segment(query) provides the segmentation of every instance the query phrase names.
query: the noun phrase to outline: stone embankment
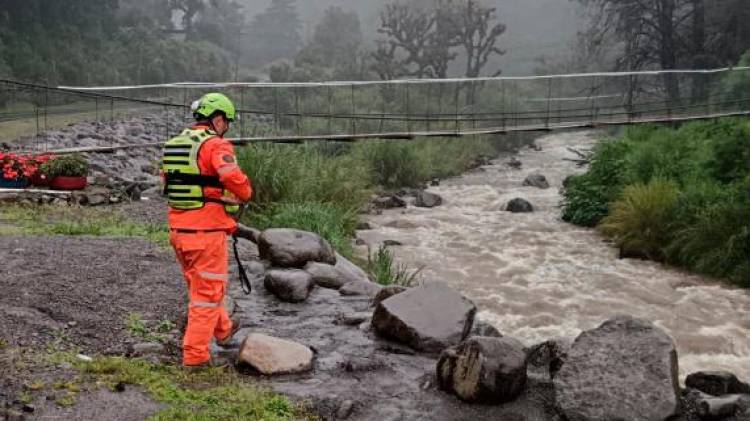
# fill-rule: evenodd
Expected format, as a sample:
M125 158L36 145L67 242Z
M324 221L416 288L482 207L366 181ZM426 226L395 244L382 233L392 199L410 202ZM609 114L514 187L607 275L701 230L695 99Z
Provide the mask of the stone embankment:
M270 230L262 233L244 228L243 237L259 243L242 242L242 257L253 276L254 292L247 297L236 287L231 291L242 327L235 338L235 350L217 352L244 371L279 391L310 402L324 419L391 420L560 420L583 421L626 420L750 420L750 387L730 373L718 372L696 373L688 377L687 388L681 389L678 380L678 357L673 340L662 330L648 321L626 316L616 316L574 338L550 340L529 348L475 319L477 308L470 300L440 282L428 282L412 288L377 285L349 261L333 252L327 242L314 234L291 230Z

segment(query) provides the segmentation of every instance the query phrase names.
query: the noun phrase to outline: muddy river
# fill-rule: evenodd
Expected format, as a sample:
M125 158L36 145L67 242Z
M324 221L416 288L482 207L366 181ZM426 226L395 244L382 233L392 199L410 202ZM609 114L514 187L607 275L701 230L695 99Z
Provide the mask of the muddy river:
M358 234L374 248L383 240L395 240L404 244L394 248L398 261L414 268L423 267L422 276L425 280L441 280L450 284L475 301L480 310L479 316L496 326L504 334L516 337L528 345L555 337L574 337L583 330L593 328L614 314L629 314L652 321L670 334L678 346L682 377L696 370L726 369L750 381L750 293L652 262L618 258L618 252L595 231L567 224L560 219L560 187L565 176L584 171L568 160L578 157L566 148L589 149L596 141L598 134L593 132L571 132L540 137L536 142L543 150L524 149L517 157L523 164L522 170L510 168L503 159L430 189L444 198L444 205L431 209L414 208L390 210L369 219L376 229ZM513 214L503 211L507 202L517 196L530 200L536 211L530 214ZM552 187L546 190L521 186L525 176L535 172L544 173Z

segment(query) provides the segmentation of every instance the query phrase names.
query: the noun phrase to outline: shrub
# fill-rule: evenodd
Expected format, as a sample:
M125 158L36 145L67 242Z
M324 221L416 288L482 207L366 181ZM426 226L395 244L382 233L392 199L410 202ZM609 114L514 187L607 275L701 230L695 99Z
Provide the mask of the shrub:
M372 174L375 183L386 188L411 187L416 187L423 181L422 177L421 162L415 149L411 144L401 141L370 141L358 144L357 149L362 159L368 166Z
M609 211L609 203L616 198L622 188L625 168L625 158L632 145L625 141L605 140L595 147L588 172L568 179L563 189L562 216L564 220L579 225L591 227L596 226Z
M712 176L718 180L727 183L742 180L746 175L750 174L750 121L728 120L734 122L730 127L717 134L714 147L714 152L711 159L707 164Z
M77 154L73 154L69 155L62 155L48 161L41 165L40 171L48 176L50 179L58 176L77 177L82 177L88 175L88 164L85 158Z
M678 199L679 189L674 182L661 179L655 179L647 184L635 184L625 188L620 199L613 204L609 215L602 220L599 229L606 235L612 237L619 247L624 255L636 255L658 260L662 259L669 240L669 225L671 216Z

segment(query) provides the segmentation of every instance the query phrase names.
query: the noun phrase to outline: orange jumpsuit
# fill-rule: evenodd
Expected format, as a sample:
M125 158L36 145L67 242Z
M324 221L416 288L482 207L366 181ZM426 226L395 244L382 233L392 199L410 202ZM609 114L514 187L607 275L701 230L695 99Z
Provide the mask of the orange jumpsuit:
M202 209L183 211L170 208L168 217L170 228L170 240L182 268L189 292L188 322L183 343L183 364L187 366L199 365L210 361L209 345L212 338L226 340L232 329L232 323L224 307L224 299L228 283L228 262L227 235L236 231L236 221L225 212L223 204L207 202ZM243 202L249 201L253 193L250 181L237 165L232 144L221 137L215 137L205 142L201 148L198 158L201 175L218 176L223 186ZM204 196L220 200L223 196L221 188L204 187ZM205 129L205 126L196 126L195 129Z

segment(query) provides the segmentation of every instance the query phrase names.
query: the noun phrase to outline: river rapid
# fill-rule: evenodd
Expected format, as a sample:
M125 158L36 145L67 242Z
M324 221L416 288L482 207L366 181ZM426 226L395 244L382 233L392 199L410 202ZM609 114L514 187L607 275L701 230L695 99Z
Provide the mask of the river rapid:
M578 227L560 220L560 190L565 176L585 171L566 159L578 158L566 148L587 149L593 146L602 133L588 131L551 134L535 140L541 151L524 148L516 157L524 164L521 170L509 167L505 158L429 189L443 198L443 206L430 209L411 207L386 211L368 218L375 229L358 233L374 250L383 240L395 240L404 244L393 249L398 261L412 268L424 267L420 275L425 281L438 280L448 283L472 299L479 308L479 317L491 323L503 333L530 345L552 338L574 338L583 330L594 328L613 315L626 314L650 320L667 331L677 343L681 376L700 370L727 370L750 382L750 292L729 287L720 282L693 275L654 262L618 258L618 251L594 230ZM504 211L506 202L517 197L525 198L533 204L536 212L529 214L514 214ZM546 190L522 186L525 176L538 172L546 176L552 187Z

